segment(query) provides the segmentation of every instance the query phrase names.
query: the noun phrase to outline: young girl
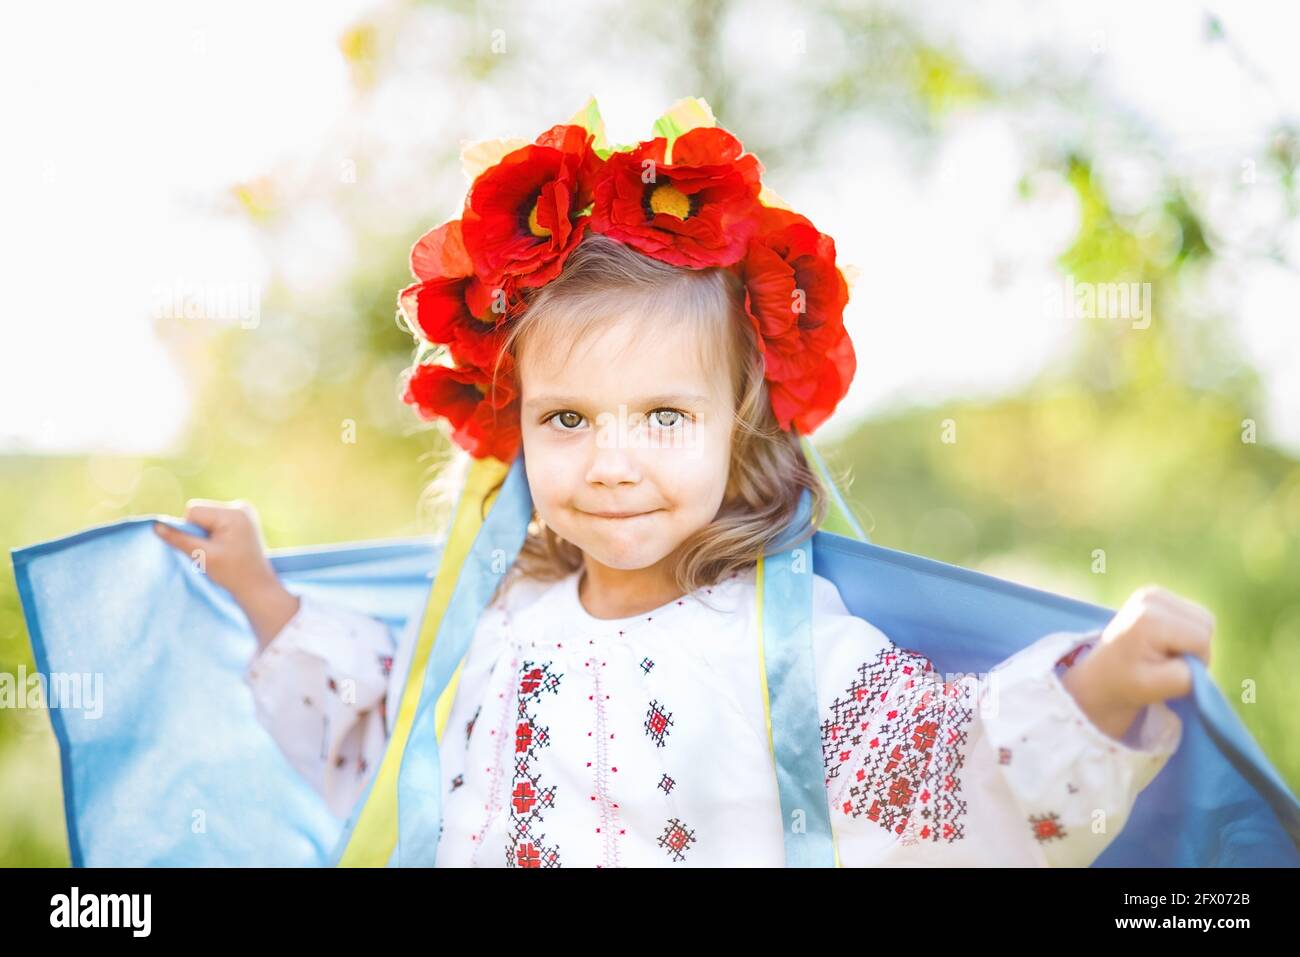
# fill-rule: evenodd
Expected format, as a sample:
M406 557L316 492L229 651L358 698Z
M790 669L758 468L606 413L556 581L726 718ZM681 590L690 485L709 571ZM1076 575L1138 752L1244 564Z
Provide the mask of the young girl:
M427 414L451 419L459 445L509 462L521 446L536 516L520 555L478 623L440 745L443 825L436 861L442 866L779 866L784 862L782 820L767 735L755 636L755 557L790 523L805 488L814 494L813 532L827 513L822 489L799 444L845 394L854 364L840 315L847 296L830 241L801 216L761 203L756 161L716 126L663 138L603 156L569 124L506 156L476 178L462 218L424 236L411 258L420 281L400 299L424 338L449 345L457 366L417 366L405 396ZM813 642L826 794L843 865L1089 865L1121 831L1136 798L1179 746L1181 721L1164 702L1191 690L1186 651L1208 662L1213 620L1206 610L1156 587L1138 590L1103 631L1050 634L1000 664L986 686L936 682L932 665L847 610L833 582L814 576ZM260 646L246 673L262 720L285 754L341 819L351 811L385 752L420 622L394 636L381 621L284 589L271 569L250 507L193 501L184 516L211 533L205 541L159 526L159 534L184 551L205 550L208 572L246 611ZM505 319L489 314L485 289L502 294Z

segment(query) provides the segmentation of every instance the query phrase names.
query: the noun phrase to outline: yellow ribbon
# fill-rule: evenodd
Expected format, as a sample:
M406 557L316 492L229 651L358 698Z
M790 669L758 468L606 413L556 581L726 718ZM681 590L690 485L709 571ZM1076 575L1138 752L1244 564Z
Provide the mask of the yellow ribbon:
M494 457L475 458L469 467L463 492L458 501L427 604L402 695L398 715L375 780L338 863L341 867L384 867L388 863L398 838L397 787L402 757L411 732L434 642L468 555L509 466ZM441 739L459 681L462 661L435 706L436 738Z

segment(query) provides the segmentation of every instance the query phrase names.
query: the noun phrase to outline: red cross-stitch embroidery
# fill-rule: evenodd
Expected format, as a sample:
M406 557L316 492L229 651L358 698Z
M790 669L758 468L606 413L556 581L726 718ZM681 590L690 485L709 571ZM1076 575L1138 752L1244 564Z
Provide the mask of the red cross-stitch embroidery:
M864 816L909 843L919 840L950 843L963 838L967 803L962 797L961 771L973 712L973 690L969 681L942 682L925 656L891 647L881 649L874 660L861 664L844 697L836 697L822 723L822 744L827 786L839 812L854 818Z
M1041 843L1056 839L1064 839L1067 835L1056 813L1052 812L1041 816L1030 816L1029 821L1035 838Z
M678 818L674 817L669 820L663 833L658 840L659 845L665 848L674 861L681 861L685 859L684 854L688 846L697 842L693 830L687 828Z
M673 724L671 713L665 712L657 700L651 702L644 727L647 733L656 743L659 748L665 746L665 737L669 727Z
M545 833L538 833L543 811L554 805L556 788L541 786L540 774L530 771L530 763L540 750L550 745L549 728L538 724L535 706L543 693L556 694L562 675L550 672L551 662L540 664L525 660L520 668L516 691L517 710L515 733L515 767L507 805L511 826L506 849L507 867L561 867L559 847L545 844Z

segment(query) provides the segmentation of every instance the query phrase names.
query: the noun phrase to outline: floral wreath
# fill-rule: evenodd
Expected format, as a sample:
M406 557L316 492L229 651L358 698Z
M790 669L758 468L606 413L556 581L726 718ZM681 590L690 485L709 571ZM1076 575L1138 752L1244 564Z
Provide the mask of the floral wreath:
M694 97L681 100L655 122L653 139L610 149L594 97L567 123L554 126L530 144L522 140L497 140L465 145L461 159L471 184L460 216L428 231L411 247L410 266L416 281L398 293L399 315L417 342L416 363L403 372L403 402L414 406L422 419L447 419L455 442L475 457L512 461L520 446L519 403L511 357L502 349L509 325L525 308L524 292L554 280L588 229L615 239L652 258L690 269L726 267L740 277L745 291L745 310L757 335L773 411L781 428L808 435L827 419L847 391L856 369L855 352L842 320L854 269L838 267L834 242L759 181L764 168L733 134L718 126L706 101Z

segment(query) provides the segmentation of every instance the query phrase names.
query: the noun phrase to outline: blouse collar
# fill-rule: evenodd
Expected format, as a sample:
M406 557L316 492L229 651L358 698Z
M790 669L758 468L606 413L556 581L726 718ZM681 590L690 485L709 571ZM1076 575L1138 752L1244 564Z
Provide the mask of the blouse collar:
M715 585L671 600L655 608L638 615L609 619L596 618L583 606L579 596L579 584L583 571L580 567L557 584L558 619L577 632L588 637L619 638L648 627L652 627L676 620L690 608L713 611L723 604L718 600L734 589L739 582L752 578L752 574L734 574ZM702 594L707 604L700 600Z

